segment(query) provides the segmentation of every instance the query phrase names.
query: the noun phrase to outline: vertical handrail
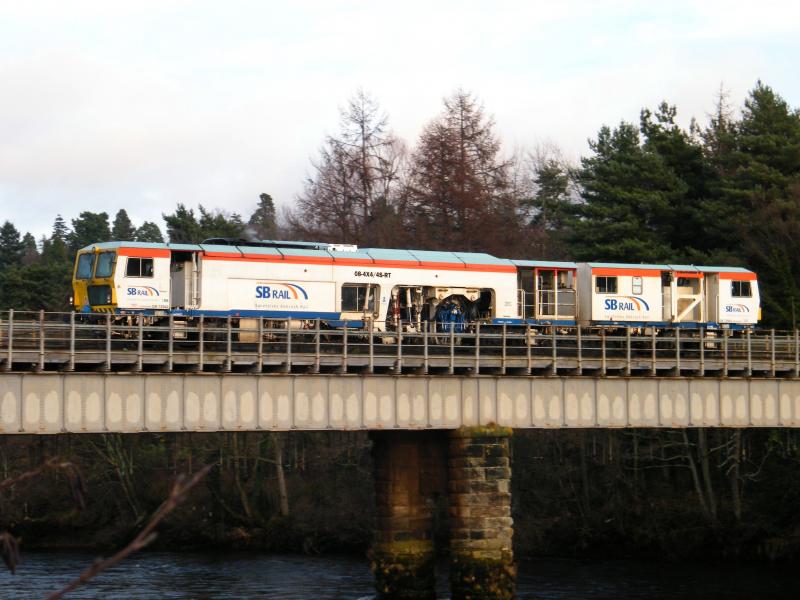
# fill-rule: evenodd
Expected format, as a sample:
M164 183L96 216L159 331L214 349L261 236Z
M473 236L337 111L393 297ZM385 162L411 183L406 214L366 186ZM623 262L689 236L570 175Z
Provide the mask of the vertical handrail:
M14 309L10 309L8 318L7 327L8 332L7 335L7 358L5 368L6 372L12 370L13 366L13 341L14 335Z
M39 358L38 371L44 371L45 367L45 329L44 310L39 310Z
M76 346L75 341L76 331L75 314L73 310L70 314L70 330L69 353L69 361L67 370L71 372L75 370L75 348Z
M450 353L449 374L453 375L454 371L454 341L455 337L454 336L455 324L451 322L450 325Z
M655 327L651 327L651 376L657 376L657 347L656 332Z
M226 320L226 357L224 369L225 372L230 372L232 369L232 319L231 315L227 315Z
M701 327L699 331L699 351L700 363L699 374L701 377L705 375L705 343L706 331L704 327Z
M320 364L322 360L321 351L322 353L322 324L317 316L316 323L316 340L314 343L314 372L319 374L320 368ZM372 336L370 336L370 343L372 343Z
M557 362L558 362L557 345L557 327L553 324L551 337L552 343L552 357L551 374L556 375L558 371L558 367Z
M476 375L480 373L480 334L481 324L479 320L476 324L475 335L475 341L474 364L474 372Z
M675 359L676 363L675 370L675 374L680 377L681 369L681 345L680 328L675 326L674 332L674 336L676 348L675 351L676 352Z
M582 375L583 360L582 351L583 351L582 344L582 339L581 328L579 325L576 329L577 360L577 374Z
M729 371L729 350L728 345L729 330L725 329L727 330L723 330L723 376L727 378Z
M292 367L292 336L291 319L286 319L286 355L285 372L290 374ZM345 332L346 330L346 324L345 326Z
M259 316L258 319L257 335L258 335L257 349L258 357L258 371L259 373L263 372L264 353L263 352L264 326L264 319Z
M137 371L141 372L143 369L143 329L144 315L140 313L138 316L137 331Z
M776 365L775 342L775 330L773 327L770 334L771 356L771 376L774 377L776 376Z
M111 314L107 312L105 316L106 326L106 358L105 371L110 371L112 367L111 356L111 339L112 335L111 326Z
M172 373L174 365L174 316L171 312L168 319L168 354L167 371Z
M200 318L198 326L198 332L199 346L198 350L199 354L199 368L198 370L202 372L204 369L204 326L205 324L204 319L204 315L200 315Z
M341 353L340 357L341 359L340 370L343 374L347 372L348 353L348 332L347 321L344 321L342 331L341 329L342 342Z
M747 348L747 375L748 377L752 375L752 357L751 330L747 328L746 332Z
M631 364L631 329L629 325L626 329L626 367L625 372L627 376L630 376L632 371Z
M601 373L604 377L607 373L606 350L606 330L605 326L601 326Z
M369 355L369 373L374 375L374 321L370 318L369 325L368 337Z
M424 374L428 375L429 371L429 339L430 321L426 321L423 330L423 366Z
M532 342L531 327L530 323L526 323L526 349L527 367L527 371L528 375L531 375L533 371L532 352Z
M502 335L501 364L501 372L504 376L506 374L507 356L507 324L503 322L502 327Z
M398 322L397 337L397 345L396 352L395 373L402 373L402 362L403 358L402 349L402 333L403 335L402 326L402 320Z

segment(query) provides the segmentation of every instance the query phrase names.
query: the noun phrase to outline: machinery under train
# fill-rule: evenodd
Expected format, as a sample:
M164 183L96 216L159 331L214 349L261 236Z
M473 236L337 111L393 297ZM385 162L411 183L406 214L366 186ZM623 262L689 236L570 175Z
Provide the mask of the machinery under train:
M384 331L419 331L433 327L440 331L467 331L478 323L494 325L590 326L611 325L658 328L673 327L746 329L754 327L760 318L759 292L756 274L743 268L684 265L585 263L500 259L489 254L370 248L324 243L214 239L198 244L160 244L129 242L101 242L79 250L73 271L74 310L127 315L143 314L156 321L169 315L189 320L199 316L232 316L238 319L290 320L301 328L318 319L327 327L356 327Z

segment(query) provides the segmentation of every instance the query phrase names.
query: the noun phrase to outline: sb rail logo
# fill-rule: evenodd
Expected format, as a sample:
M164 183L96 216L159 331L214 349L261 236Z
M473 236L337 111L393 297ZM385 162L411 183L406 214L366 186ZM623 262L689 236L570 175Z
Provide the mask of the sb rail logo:
M304 288L294 283L273 283L269 285L257 285L255 289L255 299L261 299L288 300L308 300L308 295Z
M151 297L160 296L159 291L155 288L151 286L132 286L127 288L127 296L140 296Z
M634 296L620 296L616 297L608 298L604 300L604 309L607 310L618 311L637 312L648 311L650 310L649 305L643 298Z
M743 304L728 304L724 306L725 313L750 313L750 308Z

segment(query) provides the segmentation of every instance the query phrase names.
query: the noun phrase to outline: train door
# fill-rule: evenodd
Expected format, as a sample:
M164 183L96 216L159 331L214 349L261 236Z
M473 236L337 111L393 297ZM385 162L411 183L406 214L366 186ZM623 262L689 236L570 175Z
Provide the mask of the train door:
M691 322L705 322L705 298L703 273L698 271L673 271L671 275L670 296L672 322L676 323Z
M710 323L719 323L721 319L719 308L720 302L719 303L720 294L719 289L720 285L719 278L719 274L715 273L705 273L704 282L706 300L705 301L707 309L707 321Z
M196 252L185 252L173 251L171 255L170 266L171 308L195 308L199 306L200 287L199 283L200 275L200 255Z
M546 320L571 319L576 318L575 271L571 269L547 268L536 268L536 275L537 318Z
M518 268L518 302L519 308L518 312L523 319L532 319L536 318L534 270L533 268Z

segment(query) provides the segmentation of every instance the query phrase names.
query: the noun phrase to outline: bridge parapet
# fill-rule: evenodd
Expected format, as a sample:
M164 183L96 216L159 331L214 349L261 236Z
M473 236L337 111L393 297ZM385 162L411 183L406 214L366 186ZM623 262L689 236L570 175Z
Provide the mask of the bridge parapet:
M800 381L791 379L747 378L710 378L454 376L185 374L137 373L9 373L0 375L0 434L22 433L192 431L453 429L491 424L515 428L728 427L800 427Z

